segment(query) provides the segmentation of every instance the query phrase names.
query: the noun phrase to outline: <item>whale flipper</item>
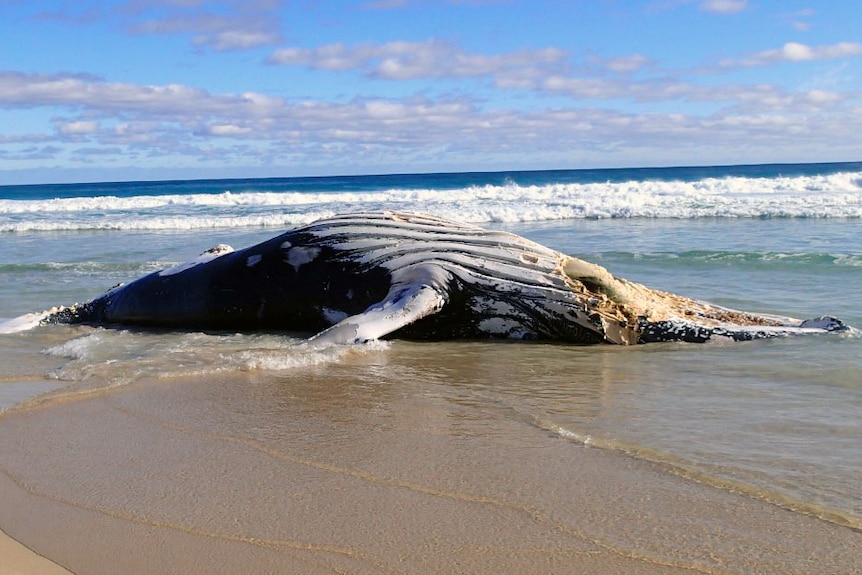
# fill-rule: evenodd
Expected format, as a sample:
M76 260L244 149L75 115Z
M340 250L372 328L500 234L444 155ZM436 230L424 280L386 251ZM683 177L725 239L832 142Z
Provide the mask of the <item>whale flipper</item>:
M363 312L344 319L309 339L309 342L329 344L345 344L362 343L378 339L429 315L439 312L448 300L445 291L431 284L415 281L415 282L393 286L384 300L371 306Z

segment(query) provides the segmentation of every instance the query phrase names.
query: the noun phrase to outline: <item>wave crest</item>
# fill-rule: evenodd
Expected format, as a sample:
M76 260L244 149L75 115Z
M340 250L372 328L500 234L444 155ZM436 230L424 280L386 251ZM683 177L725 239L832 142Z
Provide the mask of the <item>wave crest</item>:
M582 183L573 182L522 184L507 179L499 184L473 184L452 188L395 188L380 190L330 191L325 189L305 192L264 189L270 182L259 180L261 188L235 192L121 196L115 195L37 200L0 200L0 232L38 232L62 230L155 230L250 227L283 227L303 224L338 213L390 209L420 211L469 222L532 222L567 219L639 218L862 218L862 172L842 172L831 174L762 178L734 176L710 177L694 180L637 180Z

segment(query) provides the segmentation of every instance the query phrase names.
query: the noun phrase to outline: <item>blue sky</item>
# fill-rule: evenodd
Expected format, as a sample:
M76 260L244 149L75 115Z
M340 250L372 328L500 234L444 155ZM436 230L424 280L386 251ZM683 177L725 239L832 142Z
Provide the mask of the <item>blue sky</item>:
M359 0L355 1L195 0L0 0L0 184L108 180L312 175L862 160L862 3L844 1L634 0Z

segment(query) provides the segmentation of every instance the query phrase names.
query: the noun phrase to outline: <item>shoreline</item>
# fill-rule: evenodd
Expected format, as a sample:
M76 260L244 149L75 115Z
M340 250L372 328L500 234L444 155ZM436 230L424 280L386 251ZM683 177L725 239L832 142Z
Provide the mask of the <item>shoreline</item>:
M72 575L70 571L40 555L13 538L0 529L0 575Z
M0 462L0 528L80 575L106 573L208 572L405 573L466 572L704 574L755 573L858 573L862 533L669 473L658 465L564 440L482 406L420 392L404 380L372 387L357 384L363 365L331 365L277 376L251 372L171 381L150 380L72 400L63 400L5 414L0 420L0 449L9 460Z

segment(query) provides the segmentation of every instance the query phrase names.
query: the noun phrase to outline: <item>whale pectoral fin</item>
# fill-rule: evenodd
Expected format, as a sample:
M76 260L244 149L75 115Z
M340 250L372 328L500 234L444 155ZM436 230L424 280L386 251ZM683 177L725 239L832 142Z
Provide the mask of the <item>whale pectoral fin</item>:
M309 339L309 342L333 344L345 344L360 343L378 339L422 318L440 311L447 301L446 293L441 289L426 283L412 283L404 285L393 285L385 299L362 312L344 319Z

